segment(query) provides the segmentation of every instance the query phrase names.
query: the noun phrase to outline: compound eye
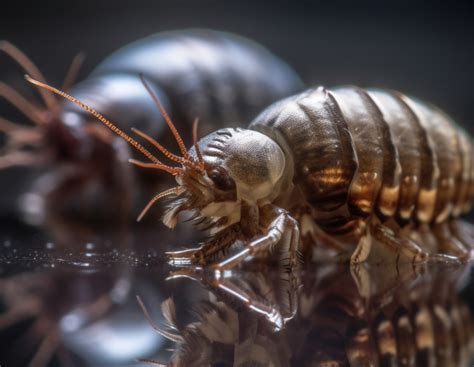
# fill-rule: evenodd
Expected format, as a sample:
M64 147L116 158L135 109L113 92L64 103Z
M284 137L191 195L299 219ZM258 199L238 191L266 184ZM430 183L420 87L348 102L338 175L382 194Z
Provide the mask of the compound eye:
M208 173L208 177L212 180L215 186L220 190L225 191L229 191L236 188L235 182L228 174L225 169L218 167L213 169Z

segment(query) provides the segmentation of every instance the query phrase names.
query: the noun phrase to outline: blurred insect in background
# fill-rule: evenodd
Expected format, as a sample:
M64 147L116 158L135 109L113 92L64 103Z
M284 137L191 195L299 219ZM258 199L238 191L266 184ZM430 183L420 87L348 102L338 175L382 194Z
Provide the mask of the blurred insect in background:
M166 141L168 132L164 127L163 117L136 75L143 74L152 89L183 131L191 131L192 120L201 118L203 131L211 131L217 127L250 119L267 104L302 88L302 82L288 66L264 48L250 40L229 33L207 30L186 30L160 33L133 43L117 51L98 65L88 77L77 85L71 86L81 61L76 58L62 87L114 120L120 120L120 127L125 129L136 128L139 135L143 133ZM45 198L46 212L73 213L79 217L105 225L103 218L110 222L113 217L126 211L132 196L140 191L132 181L129 165L122 164L130 157L124 142L91 120L90 116L75 105L58 101L47 90L39 90L44 103L41 107L23 97L9 86L0 84L0 95L20 110L35 126L28 126L1 119L0 129L8 137L0 158L0 168L21 165L45 164L52 168L51 173L37 180L33 192L40 193L34 197ZM2 42L0 49L15 60L28 74L44 83L45 78L31 61L19 50L8 42ZM153 187L160 187L160 179L151 180L149 175L142 181ZM25 202L26 211L31 210L31 200Z
M180 147L182 156L171 155L154 140L154 145L179 166L167 166L129 136L88 106L58 90L29 78L31 82L50 90L74 102L95 116L145 155L150 163L133 162L141 166L165 171L176 177L178 185L155 196L146 207L140 217L159 199L171 195L176 196L163 216L163 224L174 229L180 213L188 211L201 229L208 229L213 236L199 248L169 253L172 263L179 265L211 263L234 244L244 244L243 248L211 266L218 270L231 269L250 257L268 257L272 253L291 270L297 265L299 252L311 258L316 244L324 243L335 259L351 258L352 263L357 264L367 261L374 263L407 261L415 263L431 260L455 263L468 260L472 253L473 229L468 225L455 219L470 209L474 193L474 170L470 138L437 108L395 92L348 87L331 90L320 88L311 89L273 104L256 117L248 129L234 128L220 129L204 137L188 151L170 119L166 119ZM150 86L142 79L149 92L153 94Z
M470 366L474 355L474 342L471 311L459 294L467 267L457 269L439 266L426 269L418 274L409 264L401 274L380 267L362 275L353 273L349 267L324 265L315 271L297 273L299 286L287 281L288 274L266 273L268 266L255 273L244 272L217 278L213 272L197 271L191 267L179 270L170 277L174 279L184 277L196 280L208 290L209 297L196 305L194 322L182 323L175 309L175 300L171 298L162 303L163 324L154 322L149 316L143 302L139 301L150 322L159 333L172 341L175 346L169 362L158 362L153 358L142 361L154 365L178 367L211 365L234 366L254 365L259 366L394 366L449 365L463 367Z

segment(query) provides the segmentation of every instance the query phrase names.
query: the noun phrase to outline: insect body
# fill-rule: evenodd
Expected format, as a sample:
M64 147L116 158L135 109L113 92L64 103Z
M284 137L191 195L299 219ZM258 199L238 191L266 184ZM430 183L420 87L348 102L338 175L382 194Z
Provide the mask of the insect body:
M87 79L71 88L71 94L104 113L113 120L119 121L122 129L134 127L150 136L161 137L166 133L162 116L138 78L139 73L147 79L150 86L182 130L187 131L193 120L198 117L206 121L205 130L210 131L226 121L244 121L254 117L257 111L272 101L291 94L301 88L301 81L288 66L259 45L241 37L217 31L192 30L162 33L131 44L113 54L98 66ZM0 167L45 161L55 166L52 177L42 180L39 191L46 191L44 196L52 198L47 202L64 206L64 197L74 198L78 205L84 206L85 200L77 191L96 192L87 203L102 202L104 207L109 205L103 202L103 197L121 197L123 203L125 194L112 193L111 187L122 181L121 192L131 185L128 179L130 175L121 163L127 154L123 153L123 142L114 140L113 135L90 121L90 116L72 103L59 103L49 92L41 91L47 108L40 108L30 103L7 86L2 85L0 93L33 120L37 126L27 127L2 120L0 128L9 138L5 153L0 159ZM44 82L44 77L21 52L8 43L2 43L1 49L15 59L34 78ZM102 184L102 190L96 190Z
M189 127L197 116L200 120L201 132L206 134L221 126L234 126L255 117L258 112L268 104L302 90L302 82L289 66L258 44L242 37L224 32L205 30L178 31L164 32L133 43L117 51L107 58L92 72L91 78L116 73L124 73L135 77L139 74L143 74L151 86L156 85L168 99L169 104L164 104L178 128Z
M317 88L279 102L268 108L252 123L251 128L261 131L278 141L294 164L293 179L295 186L292 203L284 207L294 215L309 215L321 230L332 235L355 234L366 235L370 232L375 241L386 244L393 252L407 254L415 260L424 260L428 250L403 237L401 228L421 228L434 232L435 252L467 258L472 245L468 239L461 240L452 231L458 232L452 219L469 210L472 200L473 183L472 149L470 138L437 108L395 92L347 87L331 90ZM351 258L357 263L368 256L369 246L361 244Z
M177 176L184 195L173 203L164 218L165 224L174 226L176 213L184 209L191 209L199 216L209 218L214 238L199 249L170 254L175 262L206 262L217 252L238 240L247 241L244 249L215 265L219 269L231 268L249 256L266 254L278 246L291 267L297 263L297 249L307 253L305 246L311 246L323 237L337 252L351 254L353 263L369 260L375 262L406 258L418 263L431 259L446 261L468 258L471 251L470 235L453 219L470 208L473 189L471 160L472 152L469 137L439 110L398 93L379 90L366 90L350 87L331 90L316 88L275 103L262 112L247 129L222 129L203 138L199 144L206 169L199 173L188 173L187 167ZM301 231L305 240L299 241ZM354 243L359 244L354 252Z
M178 133L174 132L183 157L172 157L181 166L175 167L165 165L124 133L119 133L154 162L143 166L163 170L175 176L178 186L157 195L149 205L164 196L177 195L162 219L166 226L174 228L180 212L189 210L201 226L210 230L213 237L199 248L169 254L175 264L197 263L206 264L235 243L244 242L244 248L212 266L220 270L230 269L251 256L266 255L274 249L290 267L296 266L298 250L313 244L322 236L340 253L351 253L354 264L369 260L376 262L404 259L416 262L431 260L451 261L466 260L471 252L470 234L453 219L470 207L473 189L471 157L472 153L469 138L436 108L394 92L353 88L341 88L331 91L319 87L275 103L262 112L247 129L231 128L217 130L199 141L187 152ZM88 109L109 126L114 126L96 112ZM300 231L305 237L311 241L300 241ZM59 94L63 93L51 87L41 85ZM421 239L419 244L413 239Z

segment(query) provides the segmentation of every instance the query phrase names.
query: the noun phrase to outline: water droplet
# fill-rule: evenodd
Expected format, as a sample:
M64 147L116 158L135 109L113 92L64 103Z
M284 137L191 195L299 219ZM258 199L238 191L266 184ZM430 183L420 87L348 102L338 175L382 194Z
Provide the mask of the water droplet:
M87 250L93 250L95 248L95 244L91 243L87 243L85 246Z
M50 242L46 243L46 248L49 249L53 249L54 247L54 243Z

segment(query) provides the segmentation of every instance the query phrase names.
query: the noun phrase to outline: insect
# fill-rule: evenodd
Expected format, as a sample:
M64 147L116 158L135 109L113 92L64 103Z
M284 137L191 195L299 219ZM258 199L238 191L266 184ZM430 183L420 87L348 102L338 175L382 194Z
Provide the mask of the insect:
M208 132L223 124L249 119L270 102L291 94L302 88L302 82L287 65L261 46L247 39L227 33L208 30L187 30L161 33L133 43L117 51L107 58L84 80L71 88L71 94L85 101L114 120L120 120L122 129L135 127L137 135L142 133L165 140L167 132L162 116L137 77L139 73L143 74L150 86L182 130L187 131L197 116L206 122L200 126ZM61 103L45 90L39 90L46 107L40 107L30 102L6 85L0 84L0 94L28 117L35 125L30 127L2 119L0 123L0 131L6 133L8 141L0 158L0 167L41 163L54 167L51 175L39 182L41 196L47 198L46 203L61 211L67 202L79 212L86 208L92 208L93 217L107 217L117 212L116 198L121 197L120 203L126 203L129 188L135 186L130 181L129 165L122 164L129 155L123 142L98 125L90 122L90 116L73 104ZM11 44L4 42L0 46L0 50L12 57L30 75L41 82L45 82L43 75L23 53ZM72 66L68 84L79 67L77 62ZM99 208L114 208L108 216L97 210ZM85 210L85 217L91 217L91 210ZM147 185L159 186L160 182L153 181ZM151 181L148 175L142 182Z
M180 166L165 165L122 131L117 132L145 154L152 163L137 163L142 166L165 171L176 177L178 185L159 194L152 199L142 214L159 198L176 195L163 216L163 223L171 228L175 227L180 211L190 211L201 227L209 230L212 237L199 248L169 253L173 264L206 264L217 270L231 269L249 257L266 256L275 251L290 269L298 265L298 251L304 252L322 237L326 246L334 248L338 253L351 255L351 263L406 261L414 262L439 261L457 262L467 260L471 251L469 228L456 221L457 216L469 209L474 191L471 143L467 135L438 109L396 92L345 87L332 90L321 88L311 89L273 104L256 117L248 129L232 128L219 129L203 138L187 151L171 121L167 119L180 147L182 156L174 156L154 143L168 157ZM217 262L213 259L237 242L244 242L243 248ZM74 100L111 128L111 123L82 103ZM34 83L73 100L58 90L29 79Z

